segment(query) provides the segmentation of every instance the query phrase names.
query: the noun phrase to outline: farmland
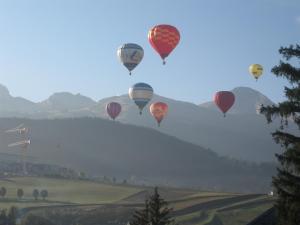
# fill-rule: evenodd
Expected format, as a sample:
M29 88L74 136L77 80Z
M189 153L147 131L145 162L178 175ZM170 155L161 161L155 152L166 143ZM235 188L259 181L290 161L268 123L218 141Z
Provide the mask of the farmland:
M100 220L103 224L107 223L118 224L126 223L130 218L134 210L138 209L142 206L145 199L152 191L151 187L110 184L80 180L71 180L29 177L17 177L0 181L0 186L6 187L7 191L7 195L0 200L0 208L7 208L14 205L20 209L24 209L28 213L46 216L56 213L56 219L60 219L71 218L77 221L84 220L86 225L92 225L97 224ZM174 210L172 215L179 224L190 225L220 224L225 225L241 225L245 224L272 206L274 199L264 194L246 194L213 192L188 189L184 189L161 187L158 191ZM33 189L48 189L49 195L45 200L39 199L35 200L32 195ZM24 195L21 199L17 199L16 190L21 187L24 191Z

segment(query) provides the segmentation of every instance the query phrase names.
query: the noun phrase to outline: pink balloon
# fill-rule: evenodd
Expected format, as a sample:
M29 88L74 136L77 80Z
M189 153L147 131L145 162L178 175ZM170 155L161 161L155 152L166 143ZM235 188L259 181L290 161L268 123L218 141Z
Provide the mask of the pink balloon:
M106 110L109 116L110 116L114 121L116 117L120 114L121 110L121 105L119 103L115 102L111 102L106 105Z

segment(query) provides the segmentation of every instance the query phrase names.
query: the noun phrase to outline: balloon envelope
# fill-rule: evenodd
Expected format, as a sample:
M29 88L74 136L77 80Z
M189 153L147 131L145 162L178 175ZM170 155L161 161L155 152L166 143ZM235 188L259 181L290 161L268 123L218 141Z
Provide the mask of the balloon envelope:
M256 80L262 75L263 71L263 67L261 65L257 64L253 64L249 66L249 70L250 74L252 74Z
M129 98L133 100L140 110L140 114L142 114L142 111L143 109L148 103L152 98L153 94L153 89L149 84L143 83L138 83L134 85L129 89Z
M224 114L225 117L225 113L231 108L235 101L235 97L233 93L229 91L220 91L216 93L214 97L214 101L215 103Z
M136 44L132 43L128 43L123 45L118 48L117 53L119 60L129 71L131 75L131 71L140 63L143 58L144 55L144 51L142 47Z
M111 102L106 105L106 110L109 116L110 116L114 121L116 117L120 114L121 110L121 108L122 108L120 104L116 102Z
M170 54L180 41L180 34L176 27L170 25L166 25L165 24L161 25L158 25L153 27L148 33L148 39L152 47L156 50L163 60Z
M161 122L167 113L168 111L168 105L166 103L160 102L155 102L157 103L152 103L150 107L150 112L152 115L156 120L158 124L159 126Z

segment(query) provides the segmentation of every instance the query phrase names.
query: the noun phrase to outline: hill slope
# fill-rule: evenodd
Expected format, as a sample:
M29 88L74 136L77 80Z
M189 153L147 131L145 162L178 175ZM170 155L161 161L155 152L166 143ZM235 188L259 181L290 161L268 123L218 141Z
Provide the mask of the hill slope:
M29 155L42 162L62 164L69 167L96 175L114 176L120 179L133 177L137 182L156 184L169 184L178 186L201 187L205 189L211 189L233 191L253 192L268 191L273 167L268 165L259 166L221 157L211 151L150 129L143 128L100 119L84 118L82 119L40 120L0 119L0 129L4 130L24 122L30 129L30 134L32 142L28 151ZM3 134L0 138L0 148L2 152L18 152L19 149L9 149L6 145L16 139L13 135Z
M257 109L259 108L261 104L266 105L272 105L274 104L271 100L261 93L251 88L245 87L238 87L231 90L234 93L235 97L235 103L232 107L228 113L231 114L259 114ZM215 104L211 101L206 103L200 104L201 107L205 107L212 110L219 111Z
M260 162L265 161L275 161L274 154L280 151L280 146L273 142L270 133L275 131L280 125L279 120L275 120L274 123L267 125L265 118L261 115L256 114L256 107L260 104L272 104L269 100L254 90L247 88L238 88L234 90L237 94L236 106L233 109L233 113L228 113L227 117L223 118L222 114L216 108L214 104L208 103L204 106L198 106L194 104L170 99L155 95L151 102L160 101L166 102L169 106L169 112L159 129L149 112L148 108L145 109L143 116L138 116L138 112L135 105L126 95L104 99L100 101L93 111L98 116L104 118L108 118L105 109L105 105L111 101L116 101L122 104L123 110L118 120L122 122L132 124L154 128L162 132L192 143L212 149L219 154L245 160ZM294 129L291 124L290 129Z

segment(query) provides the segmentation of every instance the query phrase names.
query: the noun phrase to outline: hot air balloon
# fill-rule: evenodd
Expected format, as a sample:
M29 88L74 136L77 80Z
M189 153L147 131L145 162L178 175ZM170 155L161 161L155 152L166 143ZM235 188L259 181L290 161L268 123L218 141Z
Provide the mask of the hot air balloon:
M249 70L250 74L252 74L256 80L256 82L258 78L262 75L263 71L263 67L261 65L257 64L253 64L249 66Z
M144 51L142 47L136 44L132 43L128 43L119 47L117 51L117 56L118 54L119 59L124 66L129 70L129 74L131 75L131 71L140 63L143 58L144 55Z
M152 103L150 107L150 112L152 115L156 120L158 124L159 127L160 125L160 124L163 119L167 113L168 111L168 105L166 103L160 102L155 102L157 103Z
M106 105L106 110L109 116L110 116L114 121L116 117L120 114L121 110L121 105L119 103L115 102L111 102Z
M134 100L135 103L138 107L140 111L140 116L142 113L143 108L148 104L148 103L151 99L153 95L153 88L149 85L145 83L138 83L134 85L129 89L129 95L130 99Z
M157 25L152 28L148 33L148 39L153 48L156 50L163 60L163 64L165 64L165 59L172 51L177 45L179 42L180 38L180 34L176 27L169 25Z
M224 118L226 116L226 112L231 108L235 101L235 97L233 93L229 91L220 91L216 93L214 97L214 101L215 103L224 114Z

